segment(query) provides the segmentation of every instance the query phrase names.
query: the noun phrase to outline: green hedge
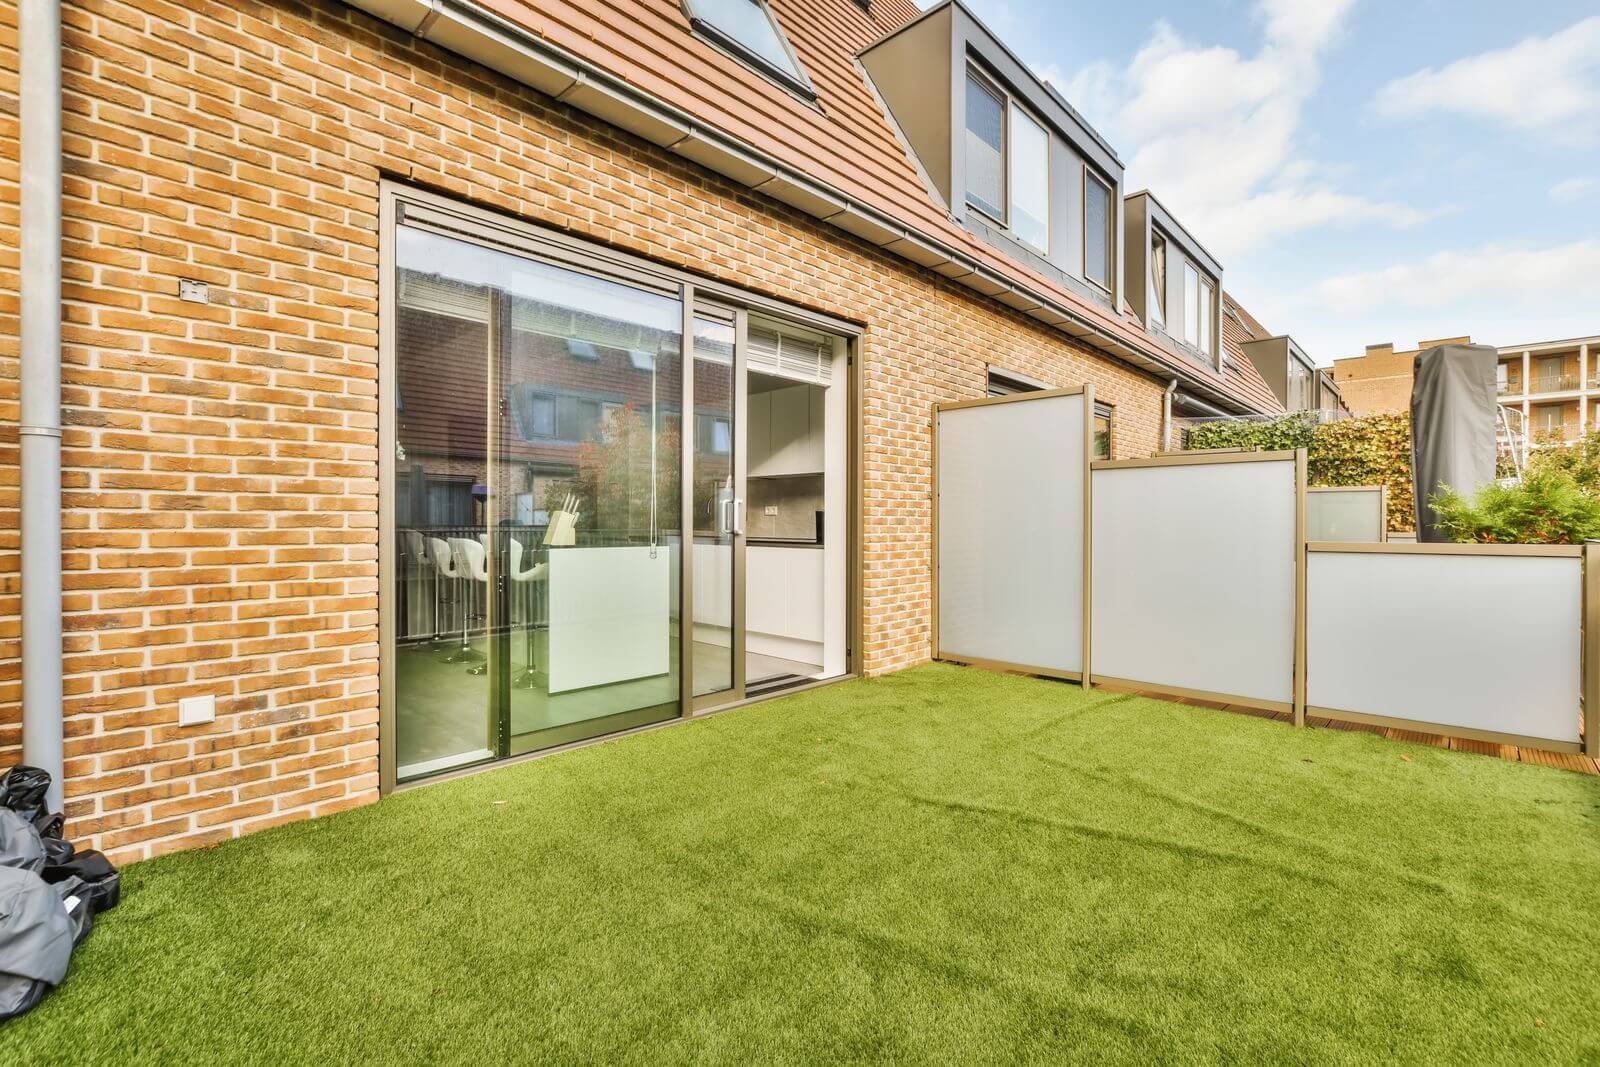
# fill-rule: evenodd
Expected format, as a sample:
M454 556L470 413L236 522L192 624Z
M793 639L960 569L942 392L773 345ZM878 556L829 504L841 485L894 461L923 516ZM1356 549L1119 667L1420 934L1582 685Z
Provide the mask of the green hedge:
M1190 429L1185 447L1192 450L1242 447L1254 451L1268 451L1310 448L1317 425L1314 413L1299 413L1268 421L1247 421L1223 420L1201 424Z
M1188 450L1237 447L1265 451L1307 448L1309 485L1317 486L1388 485L1389 519L1390 531L1412 530L1414 523L1409 414L1379 414L1319 425L1314 413L1297 413L1266 421L1222 421L1202 424L1189 431L1185 445Z
M1315 486L1387 485L1388 489L1388 523L1390 532L1414 529L1415 525L1414 493L1411 456L1410 418L1408 413L1370 415L1317 426L1308 454L1308 482Z

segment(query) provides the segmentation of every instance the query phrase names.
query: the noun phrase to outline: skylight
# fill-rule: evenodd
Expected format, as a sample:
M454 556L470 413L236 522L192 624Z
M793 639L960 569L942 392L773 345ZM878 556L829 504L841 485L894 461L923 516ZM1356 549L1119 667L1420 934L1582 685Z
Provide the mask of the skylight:
M686 0L692 24L695 28L789 86L808 95L813 95L809 81L764 0Z

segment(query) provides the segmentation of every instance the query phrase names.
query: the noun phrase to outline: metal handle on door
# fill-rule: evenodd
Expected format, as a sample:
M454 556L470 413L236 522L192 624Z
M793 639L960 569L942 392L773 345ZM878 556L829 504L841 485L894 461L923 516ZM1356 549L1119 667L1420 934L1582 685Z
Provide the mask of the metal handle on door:
M734 505L734 522L732 531L733 535L742 536L744 531L745 501L741 498L737 498L732 501Z

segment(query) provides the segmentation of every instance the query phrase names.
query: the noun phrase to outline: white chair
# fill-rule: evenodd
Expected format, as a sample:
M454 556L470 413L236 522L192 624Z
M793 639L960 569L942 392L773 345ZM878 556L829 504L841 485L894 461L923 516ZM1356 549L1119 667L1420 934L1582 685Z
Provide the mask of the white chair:
M444 617L440 609L441 598L450 603L457 599L460 575L456 568L454 554L446 540L436 537L428 537L427 544L433 561L435 574L435 644L444 631ZM450 593L446 597L447 582Z
M514 689L539 689L538 673L535 666L536 583L542 583L547 580L549 569L548 561L538 561L537 553L529 552L524 560L525 548L514 536L508 544L509 564L508 573L515 587L520 590L518 601L526 606L526 667L511 684Z
M425 538L418 530L406 529L401 532L404 544L406 607L405 616L406 638L430 637L437 636L437 595L436 591L432 619L426 615L427 601L424 590L432 574Z
M483 592L486 596L488 579L487 552L478 538L450 538L449 542L458 576L466 585L463 600L461 643L457 650L445 658L445 662L472 662L478 665L468 670L470 674L486 674L486 656L470 646L468 637L472 619L483 617L483 612L473 610L475 604L480 603L478 584L482 582Z

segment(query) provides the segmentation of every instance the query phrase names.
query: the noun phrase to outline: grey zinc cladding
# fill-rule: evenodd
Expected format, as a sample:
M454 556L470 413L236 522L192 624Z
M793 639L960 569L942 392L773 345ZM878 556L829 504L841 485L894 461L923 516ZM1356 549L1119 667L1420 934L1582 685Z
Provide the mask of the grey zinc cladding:
M861 61L935 195L967 229L1004 252L1079 293L1111 306L1121 286L1120 216L1123 164L1110 145L1053 87L1037 78L1024 63L958 0L948 0L861 53ZM967 170L967 71L974 70L1049 133L1050 205L1046 253L1018 240L1007 224L1008 212L970 207L971 182ZM1112 297L1086 280L1083 205L1085 169L1110 186L1109 276L1105 280Z

